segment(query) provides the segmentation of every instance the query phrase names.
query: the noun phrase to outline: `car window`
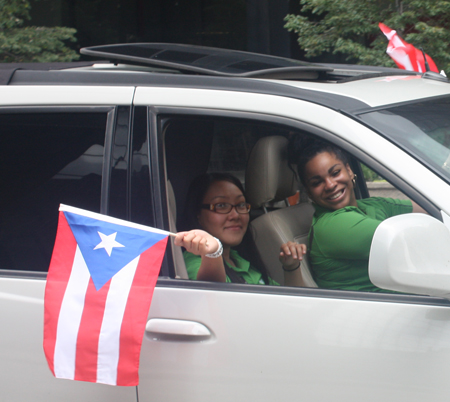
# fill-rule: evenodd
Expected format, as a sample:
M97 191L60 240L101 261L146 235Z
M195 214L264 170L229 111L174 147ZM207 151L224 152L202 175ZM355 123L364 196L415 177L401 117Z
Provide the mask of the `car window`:
M24 113L0 113L0 140L1 192L0 205L0 269L35 271L44 271L48 269L56 232L59 203L66 204L96 212L100 212L101 187L107 114L102 112Z
M298 133L314 136L312 132L286 125L269 122L247 119L215 117L184 117L170 116L161 118L160 124L164 139L166 179L170 182L176 202L176 226L170 227L171 230L188 229L179 226L183 220L185 199L190 182L198 175L208 172L228 172L238 177L245 184L246 171L249 156L257 141L269 136L281 136L287 139L292 135ZM367 166L358 161L358 155L349 154L352 168L358 176L358 185L357 198L384 197L404 199L408 197ZM271 249L270 241L258 243L262 237L271 238L265 227L258 227L265 231L252 236L256 246L256 252L272 277L280 284L283 276L278 258L280 242L275 250ZM305 215L299 219L302 233L295 234L293 240L308 244L308 234L314 209L308 204L309 209L299 209ZM252 208L250 220L252 222L267 212L275 211L286 207L287 203L280 201L276 203L267 203L264 207ZM305 192L299 184L300 195L289 201L289 205L311 203ZM186 273L177 270L178 262L174 259L174 275L186 279ZM313 282L306 286L314 286Z
M409 199L405 194L390 183L383 177L365 165L361 163L361 169L363 173L369 195L371 197L384 197L400 199Z
M164 132L165 152L167 175L174 189L177 207L177 221L182 217L185 197L190 183L196 176L208 172L228 172L238 177L245 186L245 172L248 158L253 147L259 139L268 136L282 136L287 137L292 134L292 128L261 122L243 119L223 118L180 118L172 117L163 119L162 125Z
M450 183L450 98L445 97L436 99L405 104L376 111L359 114L363 121L371 125L392 141L422 162L427 167L432 169Z
M199 175L209 172L220 172L230 173L235 176L246 186L245 178L248 160L251 152L258 140L271 136L288 138L295 131L291 127L255 119L212 117L184 117L170 116L162 117L160 124L164 139L166 179L170 184L167 194L168 199L175 200L176 208L169 208L169 214L176 212L176 225L166 224L170 230L188 230L188 226L183 226L185 214L185 202L189 186L193 179ZM254 245L250 239L253 235L248 230L243 242L235 249L246 259L252 261L253 266L260 266L259 252L254 249ZM174 252L174 275L186 279L188 274L180 268L184 263L181 255L179 260ZM254 204L250 212L251 221L265 213L263 206ZM273 209L286 206L286 202L280 201L278 205L266 203L264 206ZM279 244L274 254L277 260L275 270L281 269L278 260ZM264 266L273 265L269 261L264 261ZM169 195L173 189L173 196Z

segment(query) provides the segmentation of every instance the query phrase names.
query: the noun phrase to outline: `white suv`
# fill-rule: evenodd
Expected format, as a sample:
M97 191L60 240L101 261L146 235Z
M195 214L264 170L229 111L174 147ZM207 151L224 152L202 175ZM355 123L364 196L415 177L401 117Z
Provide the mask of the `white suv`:
M189 46L154 44L131 44L82 49L84 54L112 61L49 65L0 65L0 162L1 166L0 229L0 401L22 401L168 401L199 402L222 401L447 401L450 389L450 236L446 227L450 221L450 85L442 76L371 67L317 65L255 54ZM63 203L175 232L189 182L197 175L208 171L228 171L248 182L267 183L264 177L254 178L249 171L262 171L264 163L276 171L285 151L272 159L250 157L256 143L267 137L287 138L298 132L331 141L349 152L358 178L358 197L370 196L361 164L380 175L404 195L416 201L435 218L411 216L401 222L393 218L375 236L371 259L371 279L383 287L399 290L407 294L379 294L318 289L311 278L308 287L265 286L189 281L178 248L169 245L153 298L141 353L139 387L117 387L55 379L48 368L43 351L43 299L45 282L56 231L59 203ZM274 193L251 196L253 218L289 207ZM259 251L272 276L282 282L281 266ZM300 194L300 199L307 227L311 212L310 203ZM260 165L249 167L250 160L259 160ZM264 229L257 237L265 239Z

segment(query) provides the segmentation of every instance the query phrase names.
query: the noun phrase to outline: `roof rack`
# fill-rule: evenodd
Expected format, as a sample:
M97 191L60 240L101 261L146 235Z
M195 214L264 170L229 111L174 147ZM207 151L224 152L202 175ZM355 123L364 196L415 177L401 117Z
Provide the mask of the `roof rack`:
M141 65L168 68L185 73L215 76L284 79L317 79L322 75L333 71L333 68L313 64L291 59L273 56L240 51L200 46L177 44L151 43L130 43L89 47L80 49L81 54L108 59L116 64L120 62L128 62Z
M14 74L18 70L38 70L45 71L56 70L60 70L77 67L84 67L89 66L93 64L93 62L61 62L39 63L0 63L0 85L8 85L10 82Z

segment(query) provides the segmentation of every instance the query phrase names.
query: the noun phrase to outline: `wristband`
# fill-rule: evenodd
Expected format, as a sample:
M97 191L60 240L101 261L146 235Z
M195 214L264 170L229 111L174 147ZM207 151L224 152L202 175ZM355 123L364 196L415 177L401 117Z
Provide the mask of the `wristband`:
M285 269L284 265L282 265L282 269L286 272L292 272L296 270L300 267L301 263L301 262L300 260L298 266L293 269Z
M206 254L205 255L206 257L211 258L217 258L221 256L223 252L223 248L222 244L219 239L218 239L214 237L214 238L218 243L218 248L214 253Z

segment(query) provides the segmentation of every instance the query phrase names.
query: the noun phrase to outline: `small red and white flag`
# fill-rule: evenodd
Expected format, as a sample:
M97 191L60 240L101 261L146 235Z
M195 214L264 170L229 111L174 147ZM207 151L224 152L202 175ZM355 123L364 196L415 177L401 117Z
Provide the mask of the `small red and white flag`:
M125 386L136 386L139 381L138 375L140 351L151 300L165 251L169 233L156 229L67 206L60 205L58 228L45 291L44 308L44 350L50 369L56 378L60 378Z
M395 30L393 30L384 24L379 22L379 27L384 34L389 40L388 46L386 52L394 61L399 68L411 71L421 72L423 73L427 71L424 58L422 51L416 48L402 39ZM426 55L426 60L431 71L439 72L436 65L430 56Z

